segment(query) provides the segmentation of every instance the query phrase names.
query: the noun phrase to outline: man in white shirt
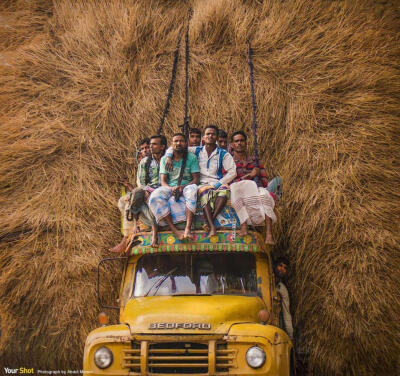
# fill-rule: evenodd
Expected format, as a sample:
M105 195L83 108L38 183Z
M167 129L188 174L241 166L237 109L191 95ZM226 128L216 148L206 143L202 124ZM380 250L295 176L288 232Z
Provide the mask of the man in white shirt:
M276 288L281 297L281 302L282 308L281 313L283 324L284 329L287 333L289 337L293 340L293 330L292 317L290 311L290 303L288 290L283 281L287 275L287 271L289 262L285 257L279 257L275 262L275 267L274 269L277 282Z
M190 147L187 149L197 156L200 168L200 185L198 193L207 223L210 229L209 236L216 235L216 228L214 221L226 204L230 193L228 185L236 176L236 165L230 153L223 149L217 146L218 127L214 125L207 125L204 130L203 137L204 146ZM166 154L170 161L166 163L166 168L172 167L172 150L169 148Z

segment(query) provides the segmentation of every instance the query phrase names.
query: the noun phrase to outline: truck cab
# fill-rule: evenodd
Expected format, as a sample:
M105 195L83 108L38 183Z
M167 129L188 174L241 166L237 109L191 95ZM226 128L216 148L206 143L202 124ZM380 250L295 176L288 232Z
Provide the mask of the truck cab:
M293 346L288 336L279 326L280 301L276 291L270 256L270 246L265 246L261 232L252 231L245 237L235 236L235 229L226 229L209 238L203 230L195 231L194 239L190 243L177 240L171 232L165 231L159 234L159 248L150 247L150 233L141 233L136 244L127 251L120 291L119 325L105 325L94 330L87 337L84 353L84 372L99 375L275 375L289 376L293 374Z

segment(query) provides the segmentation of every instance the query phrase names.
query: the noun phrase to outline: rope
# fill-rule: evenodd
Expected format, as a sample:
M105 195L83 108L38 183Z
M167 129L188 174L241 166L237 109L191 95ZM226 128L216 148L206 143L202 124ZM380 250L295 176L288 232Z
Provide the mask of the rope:
M186 138L188 138L189 134L189 126L188 113L189 91L189 57L190 59L189 52L189 34L190 12L185 36L185 98L184 115L183 132Z
M252 59L252 50L250 44L250 42L248 42L248 62L250 70L250 84L251 88L252 106L252 126L254 138L254 153L256 165L257 167L259 164L258 144L257 139L257 131L258 127L257 122L257 108L255 95L254 84L254 69Z
M168 91L165 107L163 113L161 120L160 125L158 129L157 134L162 134L162 132L165 120L168 114L170 106L170 102L172 97L173 92L176 79L177 68L178 64L179 56L179 52L181 43L182 35L182 28L180 32L179 32L176 49L174 53L174 58L172 71L170 85Z

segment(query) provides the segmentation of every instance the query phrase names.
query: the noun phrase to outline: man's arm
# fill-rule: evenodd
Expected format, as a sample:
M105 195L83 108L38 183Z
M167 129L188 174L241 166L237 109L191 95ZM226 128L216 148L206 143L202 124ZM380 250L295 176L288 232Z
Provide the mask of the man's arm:
M222 185L230 183L236 176L237 175L236 170L236 165L231 154L227 153L226 153L223 159L223 166L226 171L227 171L225 175L216 183L215 187L217 188Z
M187 184L185 186L193 184L199 185L200 179L200 172L193 172L192 175L192 181L191 181Z
M161 186L169 188L173 188L169 186L168 181L168 175L164 173L160 173Z
M137 177L136 182L138 187L142 187L146 186L145 179L145 164L146 158L144 158L140 161L137 172Z
M167 171L171 171L173 167L172 157L173 155L173 149L174 148L170 147L166 150L165 154L166 160L165 167ZM195 153L196 147L189 147L187 148L188 152Z

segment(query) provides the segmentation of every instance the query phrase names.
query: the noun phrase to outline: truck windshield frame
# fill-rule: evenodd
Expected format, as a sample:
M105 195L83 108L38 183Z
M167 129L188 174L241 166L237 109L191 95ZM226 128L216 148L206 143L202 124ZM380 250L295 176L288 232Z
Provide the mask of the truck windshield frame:
M137 262L131 298L158 296L199 296L203 295L258 296L257 287L256 258L254 254L242 252L204 253L188 252L182 253L172 253L144 254Z

